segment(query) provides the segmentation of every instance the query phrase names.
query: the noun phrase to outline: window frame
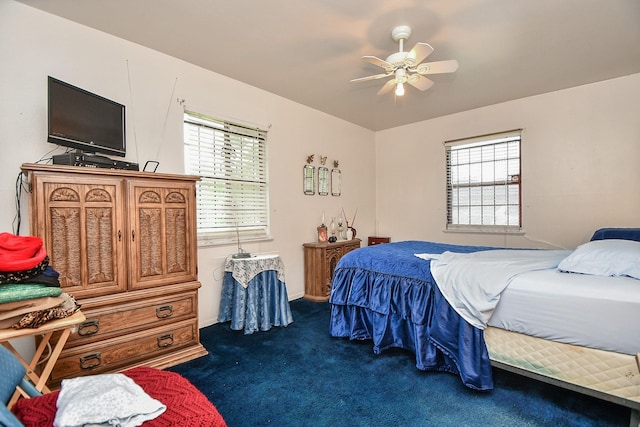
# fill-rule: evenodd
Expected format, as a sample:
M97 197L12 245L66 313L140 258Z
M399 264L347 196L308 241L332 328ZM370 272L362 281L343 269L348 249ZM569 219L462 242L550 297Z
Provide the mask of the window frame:
M197 201L196 212L198 246L210 246L271 239L270 232L268 164L267 157L267 131L258 127L224 119L212 117L192 111L185 110L183 120L183 136L185 173L198 176L202 178L196 183Z
M447 141L443 143L445 148L446 176L446 222L445 231L452 232L487 233L501 234L522 233L522 128L513 130ZM461 190L466 190L469 194L462 192L468 199L467 204L459 203L455 204L456 191L460 197ZM455 176L465 165L469 167L468 176ZM456 162L452 159L455 151L457 155L468 157ZM518 145L516 155L512 154L514 142ZM497 158L495 152L496 148L504 149ZM501 196L505 198L503 203L496 202L496 198ZM485 189L489 196L493 191L493 201L485 195ZM485 170L486 175L493 178L484 178ZM496 217L504 217L497 221ZM495 150L489 154L489 149ZM469 212L462 212L467 208ZM461 211L464 216L461 220Z

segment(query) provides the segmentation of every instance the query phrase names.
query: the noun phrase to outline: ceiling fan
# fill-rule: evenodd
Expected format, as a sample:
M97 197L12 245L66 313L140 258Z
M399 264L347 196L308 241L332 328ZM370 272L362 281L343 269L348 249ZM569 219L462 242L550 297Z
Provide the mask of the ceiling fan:
M458 68L458 61L450 60L422 63L434 50L429 44L419 42L408 52L404 52L404 43L411 34L411 28L407 26L398 26L393 29L391 34L394 41L399 43L399 51L388 56L385 60L372 56L362 56L365 60L384 69L383 73L351 80L351 82L359 82L384 78L394 76L379 90L378 95L386 93L395 87L395 95L400 96L404 95L404 84L407 83L422 91L429 89L434 83L424 75L455 72Z

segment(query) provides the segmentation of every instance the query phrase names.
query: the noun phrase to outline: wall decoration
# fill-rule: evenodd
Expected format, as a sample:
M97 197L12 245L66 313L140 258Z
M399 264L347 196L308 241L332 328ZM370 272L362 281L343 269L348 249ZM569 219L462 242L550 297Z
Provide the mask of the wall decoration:
M314 154L307 156L307 164L303 168L303 191L305 195L315 195L315 167L310 164L314 161Z
M339 161L335 159L333 163L334 167L331 172L331 192L332 196L341 196L341 171L338 169L339 165Z
M338 160L333 160L333 168L330 173L326 166L327 156L319 155L321 164L317 169L317 177L316 174L316 168L312 164L315 158L314 153L307 157L307 163L303 168L303 191L305 195L314 195L317 187L318 194L322 196L328 195L330 188L332 196L340 196L342 190L341 173Z
M324 167L318 167L318 194L324 196L328 195L329 191L329 172L328 168Z

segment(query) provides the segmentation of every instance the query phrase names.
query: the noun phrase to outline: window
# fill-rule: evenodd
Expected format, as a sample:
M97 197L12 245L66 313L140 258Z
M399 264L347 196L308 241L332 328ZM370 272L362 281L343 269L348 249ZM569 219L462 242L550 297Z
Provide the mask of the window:
M266 153L266 131L239 124L204 116L193 112L185 111L184 126L185 170L187 174L198 175L201 179L197 185L197 225L199 244L223 243L236 242L238 234L241 240L259 239L268 237L269 231L267 166Z
M520 155L521 129L507 132L445 142L447 165L447 230L495 232L521 231L521 188Z

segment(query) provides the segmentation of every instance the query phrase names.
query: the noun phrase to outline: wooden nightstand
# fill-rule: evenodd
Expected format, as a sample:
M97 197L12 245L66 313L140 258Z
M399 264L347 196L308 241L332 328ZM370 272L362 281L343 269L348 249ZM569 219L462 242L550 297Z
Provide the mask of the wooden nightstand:
M379 244L390 243L390 238L388 237L369 237L368 240L368 246L376 245Z
M320 302L328 301L331 288L331 282L334 270L341 257L352 250L359 248L361 240L356 238L351 240L340 241L333 243L307 243L303 244L304 250L305 276L305 291L304 298L310 300Z

